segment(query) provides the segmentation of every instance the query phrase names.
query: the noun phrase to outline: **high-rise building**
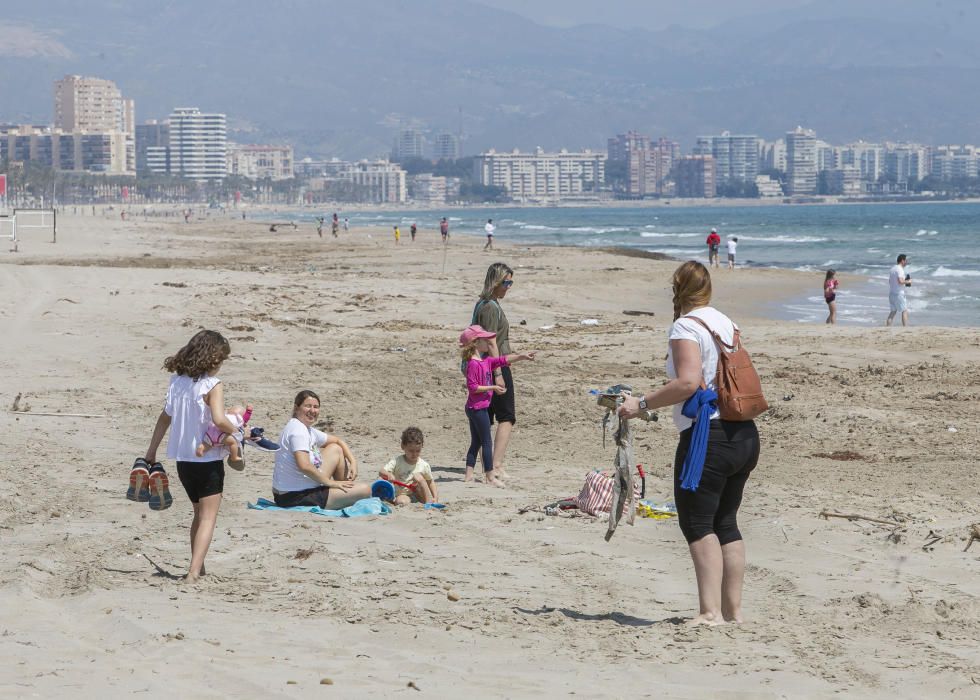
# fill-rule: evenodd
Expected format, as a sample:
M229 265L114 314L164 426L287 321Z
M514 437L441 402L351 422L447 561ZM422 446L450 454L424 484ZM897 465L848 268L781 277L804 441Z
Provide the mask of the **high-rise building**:
M980 177L980 149L971 145L959 146L945 145L936 148L933 154L930 174L942 180L949 180Z
M134 125L134 104L132 100L123 99L122 94L113 81L98 78L69 75L54 83L54 127L68 133L80 131L96 133L100 132L104 133L116 131L132 134Z
M816 194L817 188L817 156L816 137L813 131L798 127L786 134L786 152L787 194L791 196L808 195Z
M343 178L353 184L357 190L357 196L359 200L379 203L403 203L407 200L406 177L406 172L396 164L385 161L362 161L351 164L350 168L343 173Z
M93 133L79 132L65 133L60 129L30 126L0 127L0 152L12 161L28 162L61 171L88 172L121 175L133 173L128 167L131 143L126 134L116 131Z
M910 180L922 180L930 171L930 162L929 151L926 147L914 144L900 144L892 145L888 144L884 156L884 173L889 180L895 182L906 182Z
M176 108L169 117L169 144L170 174L199 181L220 180L225 177L227 168L226 157L227 153L226 118L225 114L203 113L197 108Z
M662 194L664 183L670 173L674 160L679 157L680 145L662 137L655 143L648 137L632 131L607 139L607 159L609 163L619 163L626 173L625 191L621 193L630 198L642 198L648 196Z
M711 155L714 159L716 171L716 180L718 188L737 183L753 183L759 172L759 138L754 135L733 135L726 131L720 135L698 137L694 152L695 155Z
M433 145L433 158L436 160L456 160L461 156L459 139L456 135L449 133L441 133L436 136Z
M135 145L136 171L138 175L143 176L153 171L148 164L148 148L166 148L169 144L169 123L151 120L135 126ZM155 167L159 167L159 163L155 161Z
M475 177L483 185L500 187L506 190L513 199L520 202L536 201L551 202L577 198L595 198L605 178L605 167L606 155L586 150L582 152L570 152L564 149L557 153L546 153L540 147L532 154L515 150L510 153L501 153L491 150L477 156L474 161Z
M679 158L674 164L673 177L676 184L676 193L678 197L686 198L712 198L716 196L715 164L714 157L710 155L692 155Z
M392 154L393 161L404 161L410 159L424 157L424 146L425 140L421 132L416 129L402 129L396 137Z

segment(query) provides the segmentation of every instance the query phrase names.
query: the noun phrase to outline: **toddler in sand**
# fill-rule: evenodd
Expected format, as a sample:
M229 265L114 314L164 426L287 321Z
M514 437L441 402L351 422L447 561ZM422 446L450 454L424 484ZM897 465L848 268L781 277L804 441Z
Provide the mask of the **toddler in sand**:
M438 503L438 489L433 479L430 465L420 457L424 441L422 431L415 427L409 427L403 431L401 438L401 447L403 454L391 459L380 471L380 478L393 482L396 488L394 502L399 505L415 502L426 503Z
M253 409L252 404L245 407L236 406L229 409L225 416L228 422L235 426L236 430L233 434L226 433L213 423L208 427L203 436L201 442L196 449L197 457L203 457L206 451L215 446L224 446L229 450L228 465L233 468L241 470L245 466L242 454L242 441L244 437L244 429L252 415Z

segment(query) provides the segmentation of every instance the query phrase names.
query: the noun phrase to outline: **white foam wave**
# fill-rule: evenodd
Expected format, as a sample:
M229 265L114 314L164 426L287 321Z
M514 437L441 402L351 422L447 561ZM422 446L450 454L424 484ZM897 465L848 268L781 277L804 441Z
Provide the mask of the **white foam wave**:
M980 271L972 270L961 270L953 268L948 268L942 265L934 271L931 276L936 277L980 277Z
M919 237L924 236L934 236L938 235L938 231L934 230L929 230L921 229L915 233Z
M784 235L768 236L764 237L760 236L745 236L739 235L739 240L759 241L773 243L816 243L827 242L829 238L808 236L790 236Z
M673 233L651 232L641 232L641 237L648 238L687 238L699 236L701 234L691 233Z

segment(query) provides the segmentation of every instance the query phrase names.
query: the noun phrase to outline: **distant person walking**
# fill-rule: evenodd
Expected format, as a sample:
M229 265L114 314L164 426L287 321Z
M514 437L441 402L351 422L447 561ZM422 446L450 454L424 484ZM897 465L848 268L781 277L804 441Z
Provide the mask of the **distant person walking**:
M708 247L708 252L709 266L713 265L716 269L719 267L719 250L721 242L721 238L716 229L712 228L706 240L706 243Z
M903 326L907 326L909 314L905 288L911 286L911 276L905 272L905 268L908 263L908 257L904 254L898 254L896 264L891 269L889 275L889 293L890 313L886 320L886 326L891 326L895 316L900 313Z
M483 250L493 250L493 239L496 227L494 225L492 219L488 219L487 224L484 226L487 238L487 242Z
M339 225L339 221L338 214L334 211L332 218L332 234L334 238L338 237Z
M395 242L397 246L400 242L400 237L401 233L399 228L396 224L394 227L394 232Z
M315 218L317 224L316 228L318 235L318 237L322 238L322 232L325 219L322 215Z
M345 233L349 232L349 218L345 217L343 223L343 229Z
M410 231L411 241L415 242L416 237L417 233L417 225L413 222L410 227Z
M835 270L829 269L826 273L825 279L823 287L824 297L828 307L829 314L826 320L826 324L836 324L836 291L839 287L839 283L837 279Z
M738 241L738 237L731 237L727 242L728 264L728 270L735 270L736 256L736 250Z
M449 236L449 224L446 217L442 217L440 224L440 231L443 243L447 243Z

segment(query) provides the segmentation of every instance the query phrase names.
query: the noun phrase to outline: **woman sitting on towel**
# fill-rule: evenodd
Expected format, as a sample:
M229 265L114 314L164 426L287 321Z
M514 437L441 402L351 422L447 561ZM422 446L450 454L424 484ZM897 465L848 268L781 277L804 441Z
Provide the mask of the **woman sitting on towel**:
M745 562L745 548L736 518L746 482L759 459L760 449L759 437L754 421L721 421L717 409L710 415L707 433L707 447L700 482L693 490L682 488L681 472L692 440L693 421L682 413L682 406L703 384L714 391L719 356L717 343L702 322L729 344L733 342L735 325L727 316L710 306L712 289L709 271L700 262L690 261L678 267L673 276L674 322L670 329L666 371L670 381L656 390L626 399L619 414L627 418L637 417L642 411L674 405L674 422L680 433L674 464L674 493L680 527L688 543L695 568L700 608L694 624L717 624L742 621L741 604Z
M336 436L331 436L313 427L320 414L320 399L313 391L303 390L294 399L293 417L288 421L280 437L280 449L276 452L273 476L273 491L275 504L280 507L313 506L331 510L345 508L364 498L372 497L370 483L356 483L357 463L347 444Z

